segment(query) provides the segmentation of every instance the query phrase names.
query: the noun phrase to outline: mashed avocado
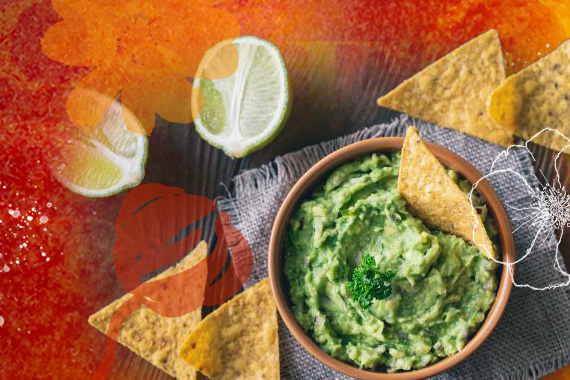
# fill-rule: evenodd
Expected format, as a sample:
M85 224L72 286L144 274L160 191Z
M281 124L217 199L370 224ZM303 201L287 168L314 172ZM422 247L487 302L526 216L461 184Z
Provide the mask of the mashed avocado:
M290 295L296 319L322 349L337 358L363 367L391 372L421 368L461 350L483 320L494 301L497 284L495 272L497 265L464 240L453 235L430 229L407 211L405 202L397 193L397 184L400 154L385 155L375 154L342 165L302 203L291 221L287 235L285 273L290 286ZM384 274L389 290L385 299L372 298L370 303L358 302L351 292L355 271L362 276L363 258L374 257L377 273Z

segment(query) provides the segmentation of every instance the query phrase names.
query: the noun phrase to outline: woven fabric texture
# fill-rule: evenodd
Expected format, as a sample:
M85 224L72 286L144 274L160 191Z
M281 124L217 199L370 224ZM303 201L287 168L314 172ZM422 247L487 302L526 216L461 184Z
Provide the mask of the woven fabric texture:
M231 194L218 200L218 208L228 212L232 219L232 223L246 237L254 253L254 269L247 283L247 287L267 277L267 250L274 218L287 193L295 183L313 164L335 150L354 142L370 138L388 136L403 136L408 126L415 125L424 139L438 144L462 156L484 174L488 174L494 161L494 169L508 169L521 174L531 188L537 188L538 184L532 165L533 158L524 147L511 148L507 153L503 148L455 131L439 127L403 115L388 123L363 129L353 134L309 147L277 158L267 165L241 173L234 180ZM570 363L570 286L540 291L523 288L515 288L501 321L484 345L468 359L454 368L433 378L440 380L482 380L491 379L520 380L535 379ZM559 257L553 228L539 230L540 224L529 222L529 211L520 210L533 202L528 188L520 178L507 172L499 172L488 179L506 207L514 231L523 224L515 233L517 257L523 256L539 232L539 238L532 252L516 266L515 280L519 284L526 284L539 287L563 282L567 279L554 269L555 257ZM316 361L291 335L280 320L280 348L282 378L287 379L349 379Z

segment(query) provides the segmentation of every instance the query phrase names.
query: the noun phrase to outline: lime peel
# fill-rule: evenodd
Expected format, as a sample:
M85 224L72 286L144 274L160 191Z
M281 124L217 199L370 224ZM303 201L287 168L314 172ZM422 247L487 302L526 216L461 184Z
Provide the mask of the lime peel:
M291 99L287 71L282 57L277 47L265 40L251 36L243 36L222 41L207 51L198 68L193 84L192 111L197 131L208 143L223 150L231 158L240 158L267 145L279 132L284 125L290 112ZM208 65L219 64L223 60L228 44L232 44L237 48L239 55L239 63L236 71L228 77L220 79L204 79L208 70Z
M53 175L60 183L70 190L81 195L89 197L104 197L116 194L124 190L138 185L144 178L148 147L148 136L129 131L125 123L125 116L132 121L137 120L132 113L121 105L116 99L97 126L80 128L76 126L73 127L67 144L63 145L57 155L56 159L50 164ZM92 91L85 91L87 96L93 101L105 101L105 95Z

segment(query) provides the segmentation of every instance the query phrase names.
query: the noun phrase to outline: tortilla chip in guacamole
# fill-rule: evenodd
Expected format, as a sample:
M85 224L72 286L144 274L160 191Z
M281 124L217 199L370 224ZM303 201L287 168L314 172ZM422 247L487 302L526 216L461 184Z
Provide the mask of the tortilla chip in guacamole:
M446 169L428 149L421 139L415 127L410 127L407 131L403 147L398 182L398 192L406 201L412 213L421 218L427 225L458 236L478 246L481 252L492 257L496 255L479 214L473 208L467 196L447 173Z

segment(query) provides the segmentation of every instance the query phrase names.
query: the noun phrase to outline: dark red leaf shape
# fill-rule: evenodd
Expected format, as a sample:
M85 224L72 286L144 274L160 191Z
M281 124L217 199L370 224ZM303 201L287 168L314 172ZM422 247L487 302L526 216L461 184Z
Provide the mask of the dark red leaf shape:
M219 213L215 228L218 241L216 247L208 257L208 278L204 304L209 306L221 304L238 292L248 279L253 266L253 257L251 249L244 236L236 228L232 226L230 218L227 213L223 211ZM229 267L223 275L218 281L214 281L225 266L230 250L231 248L231 261Z
M106 378L113 364L121 325L130 314L144 305L164 317L178 317L194 311L203 305L219 305L239 291L250 275L253 264L252 250L244 237L232 224L227 212L219 212L215 227L218 243L210 255L192 268L168 277L143 283L143 277L180 259L200 241L202 230L197 228L183 238L173 239L191 224L215 211L215 202L205 197L186 194L182 189L169 187L158 184L146 184L131 190L123 201L115 226L117 238L113 248L114 260L117 274L125 290L134 295L114 313L108 328L104 359L92 379L102 380ZM223 271L230 257L230 266Z
M189 225L208 215L215 210L215 202L205 197L186 194L183 189L156 184L145 184L132 190L123 201L116 223L115 229L117 238L113 248L114 261L117 275L125 291L130 292L143 282L142 277L171 264L181 258L187 253L200 241L202 230L198 228L182 239L173 243L173 238Z

